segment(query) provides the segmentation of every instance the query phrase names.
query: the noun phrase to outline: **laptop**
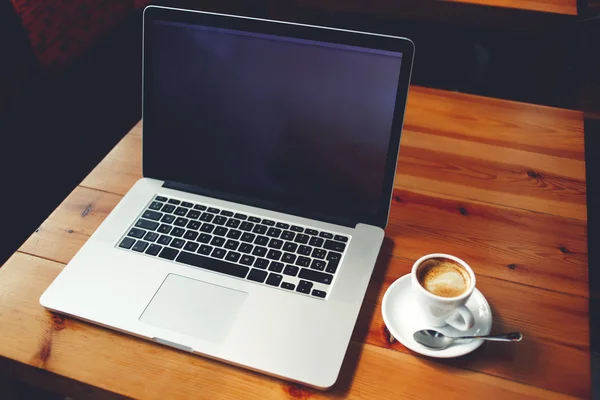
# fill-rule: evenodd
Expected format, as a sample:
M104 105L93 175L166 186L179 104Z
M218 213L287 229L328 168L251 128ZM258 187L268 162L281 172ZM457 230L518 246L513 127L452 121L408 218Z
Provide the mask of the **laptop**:
M329 388L336 382L381 245L387 223L413 57L413 44L409 39L329 28L196 11L150 6L144 10L143 60L143 174L40 298L41 305L51 310L184 351L213 358L320 389Z

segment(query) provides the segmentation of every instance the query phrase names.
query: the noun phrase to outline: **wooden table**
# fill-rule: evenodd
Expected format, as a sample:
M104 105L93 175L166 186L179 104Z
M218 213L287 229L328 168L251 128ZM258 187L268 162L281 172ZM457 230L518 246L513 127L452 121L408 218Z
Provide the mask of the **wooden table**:
M590 397L586 197L582 114L575 112L414 87L410 93L390 218L385 241L338 382L330 392L320 392L138 339L45 311L37 302L40 295L140 176L140 125L136 126L78 187L62 203L0 270L0 367L7 375L74 396L112 392L127 396L149 398L343 398L380 399L492 396L498 398ZM525 340L516 344L486 344L469 356L443 361L418 356L391 339L382 321L380 306L383 293L393 281L408 272L414 260L431 251L455 254L472 265L478 277L478 287L490 302L494 317L493 332L521 330Z

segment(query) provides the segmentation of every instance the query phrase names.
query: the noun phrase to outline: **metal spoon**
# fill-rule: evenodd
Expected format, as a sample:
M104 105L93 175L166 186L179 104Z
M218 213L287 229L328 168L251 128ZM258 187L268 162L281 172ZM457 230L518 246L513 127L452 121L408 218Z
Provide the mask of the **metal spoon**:
M465 339L479 339L491 341L514 342L521 341L523 335L519 332L515 332L497 335L477 336L472 336L450 337L446 336L439 331L426 329L415 332L413 335L414 340L424 346L436 350L442 350L446 348L456 340Z

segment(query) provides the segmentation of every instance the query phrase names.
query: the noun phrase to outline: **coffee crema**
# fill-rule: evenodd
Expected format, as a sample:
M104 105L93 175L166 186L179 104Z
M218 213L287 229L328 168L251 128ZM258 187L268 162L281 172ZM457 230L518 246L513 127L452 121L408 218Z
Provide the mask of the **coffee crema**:
M426 260L420 264L417 270L417 277L421 286L431 293L437 296L450 298L459 296L466 292L470 285L470 276L466 269L460 264L450 259L444 258L432 258Z

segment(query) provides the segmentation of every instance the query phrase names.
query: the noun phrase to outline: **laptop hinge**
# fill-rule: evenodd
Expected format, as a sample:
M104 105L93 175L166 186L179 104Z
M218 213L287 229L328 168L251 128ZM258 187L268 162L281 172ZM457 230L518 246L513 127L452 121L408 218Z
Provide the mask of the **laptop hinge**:
M321 221L352 228L355 228L359 221L341 217L329 216L292 207L282 206L272 202L264 201L242 196L206 189L193 185L185 184L172 181L165 181L163 187L185 192L237 203L292 215Z

